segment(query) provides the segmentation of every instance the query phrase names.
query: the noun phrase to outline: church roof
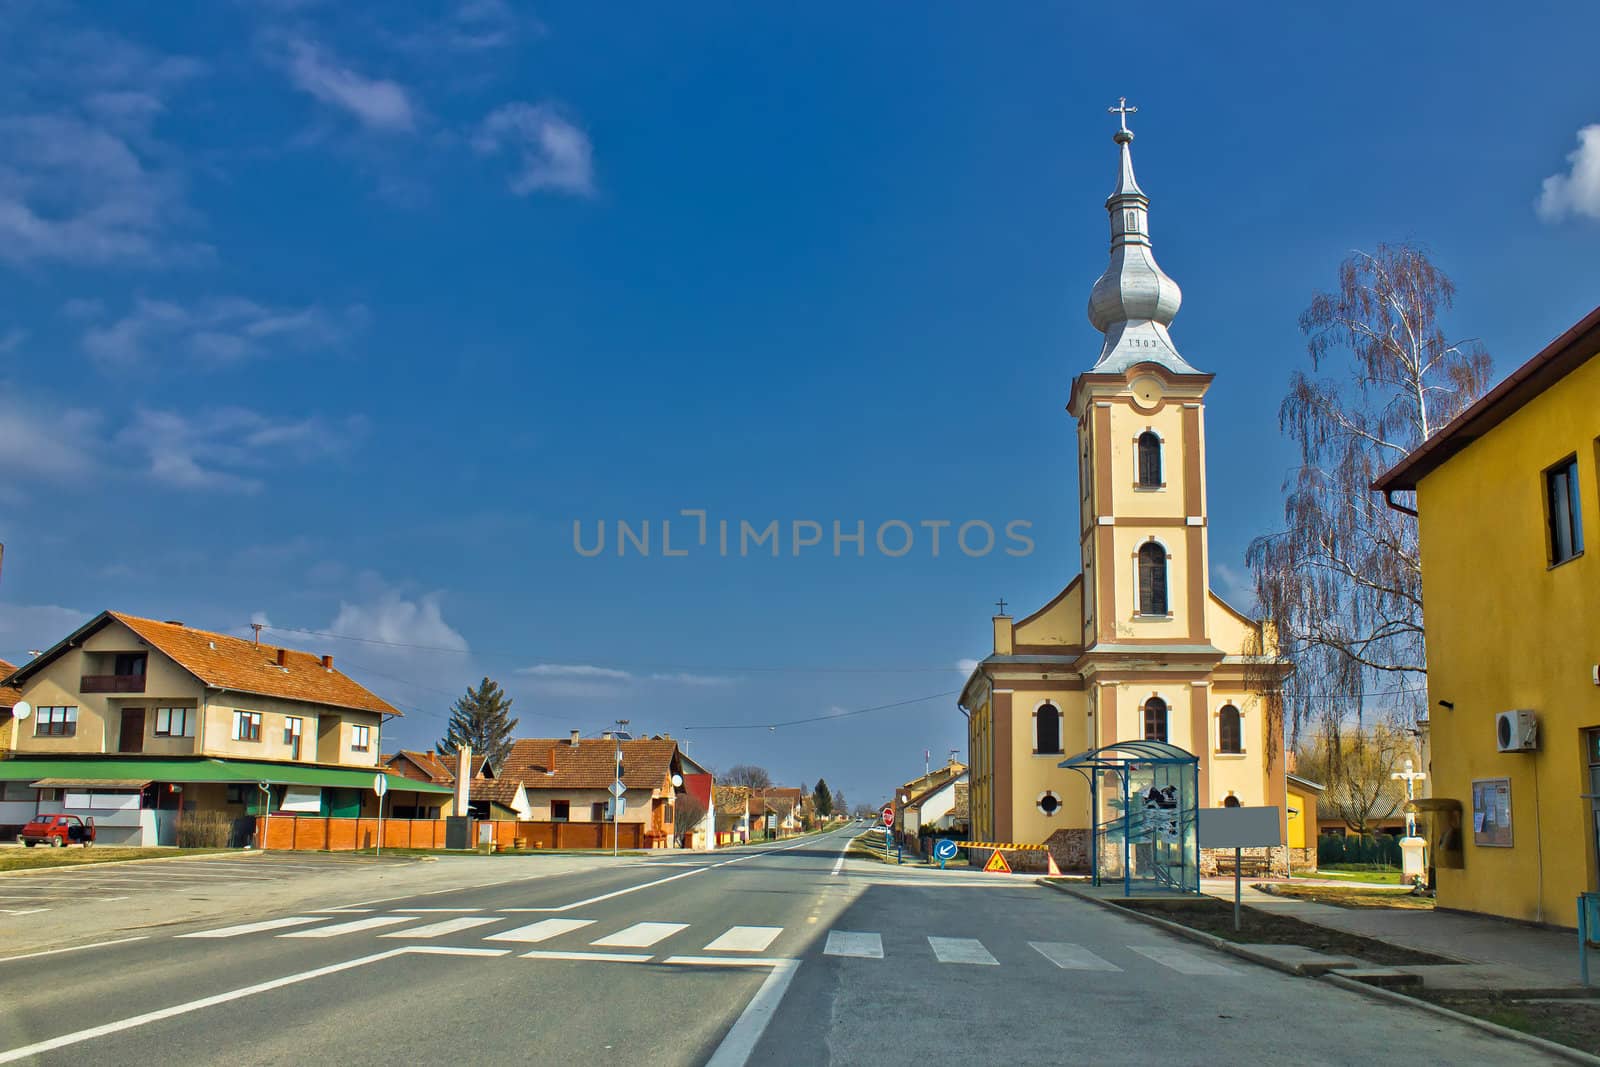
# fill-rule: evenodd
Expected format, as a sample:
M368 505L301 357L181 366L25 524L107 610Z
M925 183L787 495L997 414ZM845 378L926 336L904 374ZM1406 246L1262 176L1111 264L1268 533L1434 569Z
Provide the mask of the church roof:
M1134 111L1124 103L1110 111L1123 113L1123 124L1114 137L1121 155L1117 185L1105 204L1111 223L1110 263L1091 291L1087 312L1093 326L1106 336L1102 351L1090 373L1124 372L1138 363L1153 363L1180 374L1201 373L1181 356L1167 331L1181 305L1181 289L1156 263L1148 227L1149 200L1137 183L1130 154L1134 134L1126 127L1126 113Z

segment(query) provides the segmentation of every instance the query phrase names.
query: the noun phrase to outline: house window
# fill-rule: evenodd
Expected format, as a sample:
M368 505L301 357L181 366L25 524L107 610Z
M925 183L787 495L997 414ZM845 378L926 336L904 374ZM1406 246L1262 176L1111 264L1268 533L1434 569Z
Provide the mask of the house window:
M1154 432L1147 429L1137 440L1138 484L1139 488L1159 488L1163 485L1162 472L1161 438Z
M370 741L370 727L362 725L354 725L352 731L351 750L361 752L369 751Z
M228 784L226 788L226 803L231 804L245 804L254 799L253 794L259 793L258 787L252 784Z
M1139 614L1149 616L1164 616L1168 614L1167 569L1167 553L1159 543L1152 541L1141 546L1138 554Z
M1036 798L1036 809L1048 817L1053 816L1060 810L1061 804L1059 796L1052 791L1046 790Z
M596 802L591 804L591 821L598 822L606 821L606 804L602 802Z
M76 730L78 707L41 707L36 710L34 736L53 736L70 737L75 736Z
M143 676L146 672L147 655L143 653L117 653L114 657L114 664L113 673L118 676Z
M1039 707L1035 713L1035 754L1061 754L1061 712L1052 704L1047 702Z
M1166 702L1160 698L1153 696L1145 704L1143 710L1143 736L1145 740L1164 742L1168 741L1168 708Z
M1220 710L1218 725L1218 751L1225 754L1242 754L1242 728L1240 711L1235 705L1227 704Z
M291 749L293 758L299 758L301 741L303 734L303 719L299 717L285 717L284 744Z
M232 736L234 740L257 742L261 741L262 721L262 714L258 712L235 711L234 715Z
M551 821L564 822L569 821L570 817L570 801L564 800L551 800Z
M156 708L154 735L160 737L195 737L196 708Z
M1550 562L1552 566L1567 561L1583 552L1577 460L1572 457L1545 472L1550 545Z

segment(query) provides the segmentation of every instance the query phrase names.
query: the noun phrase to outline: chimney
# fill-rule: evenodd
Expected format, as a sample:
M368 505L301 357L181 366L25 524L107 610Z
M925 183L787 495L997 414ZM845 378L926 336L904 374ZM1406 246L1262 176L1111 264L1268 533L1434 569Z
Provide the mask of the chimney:
M600 736L602 740L610 740L613 736L613 731L607 729L602 731Z
M458 766L456 780L456 791L455 814L462 817L470 813L470 788L471 746L464 744L458 749Z
M287 665L287 649L281 647L276 650L276 662L279 667L283 667Z
M1014 653L1014 633L1011 616L1000 614L992 617L994 635L993 644L994 653L998 655L1009 655Z
M333 656L329 654L325 654L321 656L321 663L324 669L331 670L333 666Z
M573 747L578 747L580 740L580 731L576 729L570 730L570 745Z

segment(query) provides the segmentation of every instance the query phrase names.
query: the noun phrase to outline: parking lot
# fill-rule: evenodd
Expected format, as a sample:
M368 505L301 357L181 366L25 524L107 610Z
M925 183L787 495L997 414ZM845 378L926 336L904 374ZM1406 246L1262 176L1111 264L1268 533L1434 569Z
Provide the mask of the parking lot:
M299 853L200 856L59 868L0 875L0 917L33 915L67 907L127 900L141 894L161 893L169 900L205 901L232 888L351 869L412 863L409 859Z

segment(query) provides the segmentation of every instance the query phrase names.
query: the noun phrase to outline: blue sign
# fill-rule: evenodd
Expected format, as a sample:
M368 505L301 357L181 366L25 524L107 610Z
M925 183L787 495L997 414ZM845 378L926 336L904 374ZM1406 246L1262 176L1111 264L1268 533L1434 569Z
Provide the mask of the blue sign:
M934 857L942 862L954 858L958 850L956 845L953 841L946 839L942 839L934 846Z

